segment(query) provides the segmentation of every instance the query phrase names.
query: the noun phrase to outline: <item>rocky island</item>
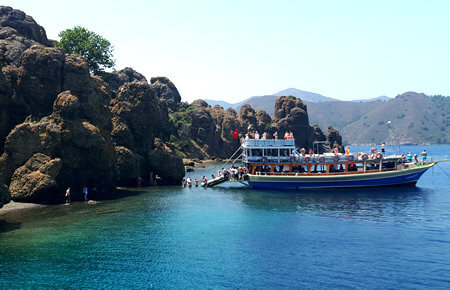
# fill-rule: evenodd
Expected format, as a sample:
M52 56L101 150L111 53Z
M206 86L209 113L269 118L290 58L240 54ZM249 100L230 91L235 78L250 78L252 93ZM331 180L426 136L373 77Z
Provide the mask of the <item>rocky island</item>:
M89 196L94 199L104 198L119 186L136 185L136 178L149 176L150 172L160 177L159 184L165 185L178 184L185 172L182 158L208 159L229 157L240 145L239 138L233 138L232 133L237 129L241 136L253 130L270 133L292 131L299 147L311 147L314 140L329 141L333 144L342 145L342 139L337 131L330 126L325 135L317 125L310 126L306 105L299 99L291 96L281 96L276 100L273 119L263 110L255 110L249 105L243 105L238 113L233 109L227 109L217 106L212 107L202 100L195 101L191 104L184 103L175 85L166 77L152 77L149 83L145 77L131 68L95 75L91 73L85 59L78 54L65 54L61 48L54 47L52 41L48 40L44 29L24 12L0 5L0 207L10 200L41 203L58 203L64 201L64 190L70 186L74 192L80 192L85 185L92 189Z

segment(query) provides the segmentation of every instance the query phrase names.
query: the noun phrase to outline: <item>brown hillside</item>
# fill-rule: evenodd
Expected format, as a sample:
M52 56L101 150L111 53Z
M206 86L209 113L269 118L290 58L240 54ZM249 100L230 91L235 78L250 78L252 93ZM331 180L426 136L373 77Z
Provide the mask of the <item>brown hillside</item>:
M392 121L392 127L396 129L399 142L403 144L426 143L433 144L450 142L450 130L448 124L448 112L435 104L429 96L412 92L407 92L388 102L381 102L381 105L374 108L368 107L365 115L360 119L346 126L342 129L342 133L347 143L354 144L378 144L382 142L390 142L391 139L386 121Z

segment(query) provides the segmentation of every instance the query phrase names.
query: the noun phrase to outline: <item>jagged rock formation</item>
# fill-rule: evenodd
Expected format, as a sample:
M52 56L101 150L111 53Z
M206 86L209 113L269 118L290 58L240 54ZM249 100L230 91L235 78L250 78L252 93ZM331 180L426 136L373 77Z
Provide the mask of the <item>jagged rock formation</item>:
M340 151L343 152L342 141L342 137L339 133L339 131L335 129L330 125L328 128L326 135L326 142L327 140L332 148L338 146Z
M110 87L111 90L115 92L124 84L128 82L147 82L147 80L144 76L133 69L129 67L124 68L124 69L110 73L105 73L102 75L103 79L107 82Z
M166 103L170 111L175 111L178 103L181 101L181 97L177 89L173 83L169 79L165 77L152 77L151 80L151 87L155 93L158 98Z
M0 172L6 181L10 180L9 188L13 199L38 202L53 202L63 200L64 191L69 185L76 191L85 186L96 188L98 192L93 192L94 197L105 195L114 190L116 177L114 148L107 135L97 127L82 119L78 118L81 106L77 97L67 91L59 94L54 103L52 115L43 118L38 122L31 122L27 121L17 126L8 136L5 143L5 152L0 158ZM53 164L58 160L58 170L46 163Z
M301 100L291 96L282 96L277 98L275 105L274 118L272 124L279 135L282 138L285 132L292 131L294 135L297 147L313 148L312 147L311 128L310 128L306 105Z
M118 179L120 185L126 185L135 184L138 177L147 176L152 171L157 174L162 178L161 182L167 184L176 183L182 178L184 174L182 162L181 158L176 156L171 149L161 149L167 147L155 148L155 138L163 138L168 135L166 131L169 127L167 107L156 97L154 92L147 82L142 81L138 82L134 81L124 83L118 90L117 95L111 102L111 107L113 127L112 136L114 142L116 146ZM174 168L167 167L165 163L169 160L173 160ZM158 163L153 160L159 160L163 157L166 158L166 162ZM178 165L181 170L175 170Z
M11 199L9 190L7 186L0 180L0 208L5 204L10 202Z
M169 123L167 105L181 101L178 91L170 80L163 78L156 78L153 85L158 94L148 85L145 77L130 68L102 75L106 82L101 77L90 75L87 63L81 56L64 54L60 48L51 47L43 28L24 12L0 5L0 155L0 204L9 200L10 192L15 200L41 202L58 202L62 200L65 189L70 185L74 194L84 186L90 187L90 197L98 198L114 190L117 182L125 180L135 180L139 176L152 170L161 177L159 184L178 183L184 174L181 158L177 157L167 142L172 129Z
M0 27L10 27L16 30L22 35L27 38L43 44L48 45L49 43L45 31L43 27L37 24L31 16L27 15L22 11L14 9L10 7L4 6L0 6Z
M50 200L58 195L58 186L56 179L62 167L62 161L58 158L52 159L48 156L41 153L36 153L22 166L15 170L10 186L10 190L12 198L17 201L29 201L27 202Z
M325 141L326 137L317 125L311 126L309 125L306 107L301 100L290 96L288 97L279 97L275 105L276 114L274 120L263 110L259 110L255 111L250 105L245 104L241 107L239 116L232 108L224 110L221 106L217 105L212 108L203 100L197 100L193 102L185 112L183 117L184 123L179 129L178 134L180 138L191 141L191 146L185 146L182 150L187 158L212 158L216 157L227 158L240 146L239 139L231 137L236 128L242 137L248 132L258 131L261 137L265 131L269 139L273 138L273 134L276 130L280 139L283 138L284 132L289 131L293 131L298 147L313 148L313 141ZM330 148L324 144L319 144L315 149L322 152ZM337 142L341 145L338 133L335 137ZM196 152L193 147L198 148Z
M256 131L260 132L269 131L271 122L272 121L269 115L263 110L259 110L255 111L250 105L244 104L240 110L239 118L238 119L242 129L242 133L244 134L250 131Z

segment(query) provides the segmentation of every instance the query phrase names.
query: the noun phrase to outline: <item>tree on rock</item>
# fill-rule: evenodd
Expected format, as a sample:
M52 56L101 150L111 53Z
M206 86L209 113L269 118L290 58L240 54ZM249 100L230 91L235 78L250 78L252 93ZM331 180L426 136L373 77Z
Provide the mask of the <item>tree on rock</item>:
M88 63L91 72L96 73L103 71L106 68L113 68L115 64L115 60L113 58L113 47L110 42L101 36L80 26L77 26L71 29L67 29L59 33L60 41L55 43L55 46L60 47L64 50L65 53L77 53L84 57Z

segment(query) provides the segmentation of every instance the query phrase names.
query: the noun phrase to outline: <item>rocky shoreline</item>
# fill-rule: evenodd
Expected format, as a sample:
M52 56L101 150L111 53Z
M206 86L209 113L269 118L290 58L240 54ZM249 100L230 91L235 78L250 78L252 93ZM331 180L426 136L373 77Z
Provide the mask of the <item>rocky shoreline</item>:
M239 112L218 106L210 107L204 100L197 100L190 104L181 102L181 97L175 85L167 77L152 77L149 83L143 75L129 68L97 75L92 74L85 59L78 54L66 54L47 39L45 29L34 21L32 17L10 7L0 5L0 207L11 200L35 203L64 203L64 193L69 186L74 196L79 196L83 187L89 187L89 196L97 200L108 198L117 186L135 186L137 180L158 179L158 185L178 184L187 171L210 164L216 164L231 156L240 145L239 139L232 136L236 129L241 137L250 132L266 132L270 136L277 131L280 137L287 131L292 131L298 147L311 147L314 141L328 141L333 145L342 146L342 137L330 126L325 134L317 125L310 125L306 105L299 99L292 96L281 96L276 100L273 119L263 110L255 110L248 104L243 105Z

